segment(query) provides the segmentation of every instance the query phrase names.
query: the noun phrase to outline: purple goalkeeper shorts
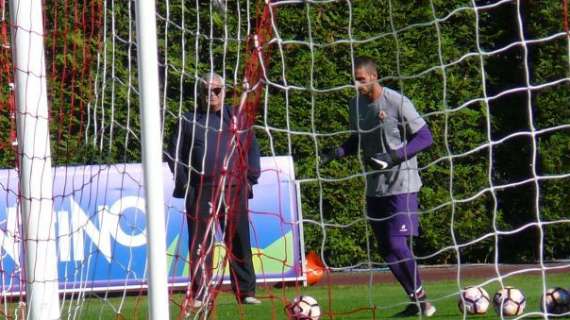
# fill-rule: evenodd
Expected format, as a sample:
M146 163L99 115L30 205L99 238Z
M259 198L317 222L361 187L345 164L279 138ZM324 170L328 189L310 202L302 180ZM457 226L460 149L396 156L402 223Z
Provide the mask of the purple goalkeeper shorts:
M417 236L419 226L417 193L409 193L382 197L366 197L367 207L367 214L372 227L376 234L384 236Z

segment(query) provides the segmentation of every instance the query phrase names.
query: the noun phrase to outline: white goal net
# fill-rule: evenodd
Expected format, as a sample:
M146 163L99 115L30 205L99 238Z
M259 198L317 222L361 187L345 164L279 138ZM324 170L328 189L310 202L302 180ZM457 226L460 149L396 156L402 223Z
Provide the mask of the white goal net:
M565 205L570 201L570 39L567 1L395 1L387 0L177 1L156 1L161 128L164 145L164 187L170 318L213 317L219 319L285 319L284 307L296 296L308 295L319 301L322 319L384 318L406 307L409 299L387 271L389 264L381 255L366 212L367 176L380 174L368 166L364 149L324 164L318 161L325 151L339 146L351 136L362 138L382 125L369 129L350 126L349 100L358 94L354 62L360 57L369 57L377 64L378 84L408 97L433 134L433 146L417 155L417 170L423 184L418 194L419 236L407 238L428 295L443 317L464 317L456 302L465 286L481 286L491 293L509 285L524 291L527 301L523 317L568 312L569 308L551 309L539 299L550 288L570 286L560 274L570 269L570 219ZM30 298L25 297L30 279L58 286L61 319L141 319L147 317L147 247L139 91L135 2L107 0L43 2L43 34L11 22L19 8L0 0L0 237L0 319L30 318ZM212 257L213 267L206 307L191 308L195 300L189 280L193 275L185 200L172 197L175 181L167 161L186 161L166 151L184 120L199 131L196 118L185 118L200 112L203 74L219 73L225 90L224 107L236 111L240 132L254 132L261 152L261 174L248 203L252 261L257 280L255 295L263 303L257 307L235 304L234 294L250 293L232 290L229 262L235 256L225 237L234 232L216 222L212 229L213 246L202 257ZM35 65L15 65L15 56L25 50L15 46L16 32L41 37L45 48L44 74L35 74ZM15 85L17 72L46 80L47 113L19 108L16 96L37 90L30 85ZM26 204L47 200L52 214L42 215L36 236L27 234ZM36 178L51 170L49 181L31 180L51 190L50 195L28 195L21 175ZM227 149L236 150L236 173L248 165L244 160L252 145L251 138L242 144L236 142ZM36 138L34 128L23 131L24 118L49 125L49 144ZM234 194L227 190L211 198L223 206L239 198L248 185L240 183ZM40 247L37 265L30 264L28 243ZM58 252L55 264L41 264L51 251ZM37 155L47 145L52 155ZM205 170L186 164L190 173ZM180 137L174 143L175 150L182 149ZM307 264L318 272L307 274ZM314 251L308 263L305 254Z

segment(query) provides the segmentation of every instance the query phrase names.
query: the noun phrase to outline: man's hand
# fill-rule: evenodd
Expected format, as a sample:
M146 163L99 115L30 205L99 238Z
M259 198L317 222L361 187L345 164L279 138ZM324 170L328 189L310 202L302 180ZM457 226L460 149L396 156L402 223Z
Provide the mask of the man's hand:
M337 158L335 150L326 150L319 154L319 162L321 166L323 166L336 159Z
M378 153L373 156L369 159L369 164L374 168L378 170L388 169L400 163L397 153L393 151L389 153Z
M248 199L252 199L254 194L253 193L253 187L251 183L249 182L247 182L247 187Z

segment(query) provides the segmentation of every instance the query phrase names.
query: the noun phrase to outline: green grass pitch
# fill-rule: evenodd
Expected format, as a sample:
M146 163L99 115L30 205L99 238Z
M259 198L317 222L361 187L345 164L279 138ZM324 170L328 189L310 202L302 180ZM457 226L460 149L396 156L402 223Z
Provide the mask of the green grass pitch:
M252 306L237 305L231 293L222 293L217 297L215 313L208 319L286 319L283 308L286 299L291 299L300 294L313 296L318 300L323 312L321 319L387 319L404 308L407 299L399 285L395 282L383 283L376 282L371 286L365 285L345 285L331 286L323 285L305 288L301 287L282 288L264 287L258 288L258 297L263 300L263 304ZM89 298L82 302L79 310L74 308L64 308L62 318L68 318L69 312L76 312L81 315L78 319L146 319L147 315L146 295L136 297L116 298ZM463 317L457 306L459 284L455 281L439 281L435 282L425 281L424 285L431 299L439 311L430 319L462 319ZM543 288L543 278L538 275L527 275L523 274L502 279L504 284L522 289L527 299L525 314L538 318L540 296ZM549 274L546 278L546 288L558 286L566 288L570 287L570 277L566 274ZM177 319L180 311L177 305L183 298L182 294L171 297L171 319ZM497 280L484 285L491 298L500 286ZM484 316L468 316L467 319L499 319L492 308ZM482 283L485 279L466 279L460 283L460 287ZM116 313L120 309L120 314Z

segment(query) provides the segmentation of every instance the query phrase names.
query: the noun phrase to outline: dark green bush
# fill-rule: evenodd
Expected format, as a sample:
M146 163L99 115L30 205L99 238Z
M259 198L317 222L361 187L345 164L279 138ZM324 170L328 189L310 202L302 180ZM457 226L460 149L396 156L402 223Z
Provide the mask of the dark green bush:
M352 265L380 261L368 226L364 219L363 168L357 157L342 159L320 168L315 159L320 151L340 144L348 135L348 101L355 93L352 74L352 57L366 55L378 62L381 83L409 96L428 123L434 135L434 146L419 157L424 186L420 195L423 233L414 243L414 252L426 263L492 262L498 249L500 261L535 262L540 256L540 236L544 241L544 259L569 258L570 246L568 215L564 209L569 200L570 136L568 37L563 34L562 4L523 2L520 10L511 2L491 6L495 1L475 1L485 9L473 10L471 1L410 1L361 0L348 2L312 3L279 6L275 14L278 39L262 49L271 52L265 90L258 110L257 133L264 155L290 155L295 159L296 175L301 182L306 249L323 251L329 265L336 267ZM67 38L47 38L47 45L57 49L47 53L56 70L64 64L73 75L87 68L89 76L71 81L56 72L50 80L54 161L58 165L140 161L139 121L133 3L114 2L116 34L84 34L74 29L70 15L56 15L59 22L50 32ZM241 87L248 27L255 28L255 15L260 9L243 1L232 1L227 15L210 11L209 2L186 4L158 2L158 20L165 140L180 113L194 108L195 77L211 68L225 75L230 88L229 102L236 103ZM547 223L541 228L529 228L510 236L498 236L500 246L495 248L495 231L508 231L539 221ZM14 155L5 151L0 158L2 167L13 167ZM59 48L63 43L76 45L76 50L64 57ZM2 108L0 122L4 128L9 126L6 108ZM63 10L50 2L48 18ZM8 95L3 82L0 97L4 107ZM520 29L531 43L512 45L520 40ZM86 127L86 116L99 120ZM115 39L114 51L108 46ZM74 32L61 33L66 27ZM1 141L8 139L4 130ZM106 52L101 41L107 41Z

